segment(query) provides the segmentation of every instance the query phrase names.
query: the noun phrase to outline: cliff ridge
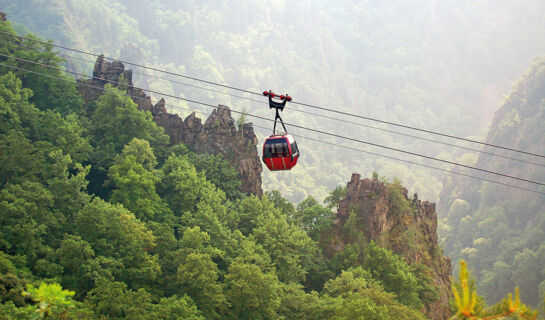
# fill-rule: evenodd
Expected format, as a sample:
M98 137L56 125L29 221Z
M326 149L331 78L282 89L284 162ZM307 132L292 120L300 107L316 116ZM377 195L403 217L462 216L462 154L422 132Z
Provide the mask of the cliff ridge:
M232 164L237 171L242 182L242 192L249 193L259 196L263 195L261 178L262 166L258 155L257 146L258 141L254 132L252 123L245 123L240 128L236 126L229 107L220 104L204 122L193 112L185 120L177 114L172 114L167 111L165 99L161 98L154 106L149 95L143 90L134 86L132 80L132 70L125 70L124 64L119 61L107 62L103 56L98 56L93 71L93 78L88 80L79 80L79 89L87 105L91 105L103 92L102 88L107 84L120 88L125 88L127 93L137 105L139 109L151 113L156 124L164 129L165 133L170 136L171 145L182 143L198 153L222 154L225 160Z
M434 203L419 200L416 194L409 200L407 189L403 187L397 182L389 183L379 180L378 177L361 179L359 174L353 174L347 185L347 196L339 202L339 208L330 232L322 235L322 248L327 257L331 257L337 253L343 251L346 245L357 241L357 234L363 234L367 242L373 241L382 247L386 248L403 257L408 264L421 264L429 268L430 272L428 276L432 278L433 285L438 289L439 295L435 301L425 305L424 313L433 320L447 320L449 313L449 302L451 282L451 266L449 258L443 256L442 251L438 244L437 229L437 214Z

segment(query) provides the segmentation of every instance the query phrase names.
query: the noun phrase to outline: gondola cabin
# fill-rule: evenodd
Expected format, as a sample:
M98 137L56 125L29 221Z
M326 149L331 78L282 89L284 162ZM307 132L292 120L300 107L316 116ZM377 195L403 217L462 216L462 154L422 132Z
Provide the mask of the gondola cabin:
M263 161L271 171L290 170L296 165L299 157L299 151L294 138L289 134L285 134L281 135L273 135L266 139L263 146Z

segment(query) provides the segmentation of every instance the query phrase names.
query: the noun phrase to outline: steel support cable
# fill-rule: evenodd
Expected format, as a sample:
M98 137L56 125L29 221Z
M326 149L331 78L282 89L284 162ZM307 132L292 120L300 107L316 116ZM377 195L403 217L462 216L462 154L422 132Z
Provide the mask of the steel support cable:
M450 170L419 163L408 160L396 158L363 150L341 145L299 135L295 135L298 137L309 140L325 143L331 145L368 154L397 161L399 161L424 167L444 172L467 177L492 183L514 188L534 193L545 195L545 192L526 188L506 183L466 174ZM0 62L0 65L10 68L43 76L54 79L72 83L98 90L105 91L106 89L99 86L95 86L71 80L50 75L34 71L7 65ZM165 108L167 106L177 109L180 109L194 111L194 110L184 107L175 105L165 104ZM130 95L126 94L130 97L138 99L147 99L143 97ZM269 128L253 125L256 127L268 130L271 128ZM205 104L200 102L195 102L198 104ZM273 121L269 119L262 119L268 121ZM203 112L201 112L206 115L211 115Z
M378 119L346 112L326 108L299 102L293 100L292 103L317 109L341 114L367 120L408 129L445 137L473 143L495 148L497 148L510 151L524 154L542 158L545 158L545 155L538 154L530 152L508 147L498 145L476 140L460 137L431 130L423 129L398 123Z
M112 61L115 60L125 64L136 66L142 68L151 70L176 76L185 78L226 88L247 93L261 96L261 93L258 93L243 89L238 88L231 86L222 84L215 82L181 74L144 65L122 60L113 58L98 54L82 50L60 45L49 42L16 35L4 31L0 31L0 34L2 34L14 37L48 45L72 51L97 57L101 56Z
M385 132L430 142L440 144L465 150L475 152L493 157L497 157L519 162L542 167L545 167L545 164L538 163L517 158L507 156L486 151L458 145L404 133L399 132L383 128L376 127L348 120L315 113L303 110L296 109L292 109L293 111L308 114L315 116L347 123L371 129ZM171 82L182 85L229 96L237 98L251 101L256 103L268 105L267 102L229 93L183 82L142 72L134 71L132 73L141 75ZM74 59L84 61L90 63L95 63L96 61L73 56L68 57ZM4 40L0 39L0 42L8 42L16 44L20 46L33 49L34 47L22 45L10 40ZM109 66L115 69L124 70L124 68L113 66ZM0 54L2 56L14 59L15 57Z
M532 165L543 167L545 168L545 164L538 163L517 158L507 156L486 151L458 145L445 142L422 137L400 132L368 125L351 121L314 113L300 110L296 109L290 109L293 111L300 112L324 118L343 122L367 128L394 134L402 136L421 140L457 148L482 154L493 157L497 157L527 164Z
M542 158L545 158L545 155L538 154L513 148L498 145L472 139L465 138L430 130L424 129L384 120L374 118L351 113L295 101L292 101L292 103L308 107L358 118L413 130L424 132L426 133L464 141L479 144L486 146L534 156ZM214 82L173 72L131 62L108 57L102 55L105 58L111 60L116 60L123 63L151 70L197 81L230 89L255 95L262 95L260 93ZM48 42L12 34L1 30L0 33L9 36L39 43L68 50L98 57L101 55L78 49L60 45Z
M458 163L451 161L420 154L413 152L396 148L385 146L375 143L362 140L341 135L320 130L309 128L295 124L285 123L287 125L309 131L331 136L338 138L361 143L389 150L407 154L420 157L427 159L461 167L491 174L542 186L545 186L545 183L543 183L527 179L513 176L484 169ZM65 70L61 68L24 59L18 58L13 58L19 61L26 62L71 73L77 75L91 78L115 84L120 84L119 82L110 80L93 77L73 71ZM134 88L160 95L201 105L216 108L216 106L209 104L160 92L153 90L136 87L131 87ZM264 120L274 122L271 119L239 111L233 109L232 112L245 115ZM0 63L3 66L28 72L45 75L45 74L22 68L10 66L4 63ZM55 77L61 79L63 78Z
M350 150L388 159L407 163L420 166L431 169L457 175L501 185L535 193L545 195L545 192L540 191L526 188L510 184L485 178L475 176L451 170L428 165L412 161L389 156L351 147L325 141L296 134L293 134L294 137L301 138L312 141L319 142ZM255 125L254 126L259 128L266 129L266 128Z
M182 85L199 89L220 94L226 95L237 98L247 100L258 103L263 104L267 104L266 102L242 96L209 88L204 87L163 77L139 71L133 70L132 73L161 80L163 80ZM32 49L36 49L35 47L24 45L17 42L13 40L8 40L0 39L0 42L7 43L12 43L25 48ZM67 56L63 58L68 58L85 62L95 64L97 60L92 60L74 56ZM111 65L110 68L116 69L122 71L126 70L123 68ZM15 57L3 55L3 56L14 59Z
M427 165L412 161L389 156L368 151L347 146L322 140L309 137L298 134L292 134L295 138L308 140L321 143L358 152L374 156L402 162L423 167L426 168L450 174L458 175L477 180L481 180L487 182L513 188L538 194L545 195L545 192L543 192L514 185L498 181L488 179L467 174L438 167ZM192 109L175 105L165 104L165 106L168 106L174 109L180 109L192 111ZM254 124L253 127L263 129L268 131L270 128ZM210 116L210 113L200 112L204 115ZM144 99L141 97L134 97L137 98Z

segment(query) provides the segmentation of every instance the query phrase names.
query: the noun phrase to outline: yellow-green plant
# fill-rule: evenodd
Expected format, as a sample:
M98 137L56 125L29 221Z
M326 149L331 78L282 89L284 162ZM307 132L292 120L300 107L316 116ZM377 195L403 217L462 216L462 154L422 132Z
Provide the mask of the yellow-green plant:
M460 261L459 288L454 285L452 287L453 294L456 305L457 312L450 320L481 320L506 319L525 319L529 320L533 319L537 319L537 312L532 310L520 301L519 289L515 287L515 298L510 292L505 300L504 298L500 303L484 310L479 306L477 291L470 284L469 273L466 262L462 260Z
M469 273L466 262L462 260L460 263L460 270L459 274L461 290L461 294L459 291L453 284L452 288L453 294L458 312L453 316L452 319L473 319L479 313L476 308L477 306L477 294L476 289L470 289L469 283Z
M73 306L72 298L76 292L62 289L61 285L55 283L49 284L42 282L38 288L37 288L30 284L27 285L27 290L25 294L30 296L34 301L38 302L38 309L36 310L35 319L42 319L49 318L54 313L58 311L62 312L63 309Z

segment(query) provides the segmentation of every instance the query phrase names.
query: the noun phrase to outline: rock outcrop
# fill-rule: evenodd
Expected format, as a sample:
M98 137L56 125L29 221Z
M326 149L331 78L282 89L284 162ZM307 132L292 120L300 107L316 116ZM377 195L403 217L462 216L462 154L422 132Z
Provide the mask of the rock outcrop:
M340 201L337 214L330 232L322 235L322 247L326 256L331 257L336 253L344 250L345 244L355 243L354 230L348 231L346 226L349 219L355 222L355 231L363 234L367 241L374 241L379 245L388 249L405 258L406 262L410 264L418 263L427 266L431 270L430 275L439 293L437 300L425 306L424 313L433 320L447 320L449 313L449 305L451 265L448 257L443 257L441 249L438 244L437 227L437 215L434 203L418 200L417 194L410 200L407 195L407 190L397 183L388 184L375 179L360 179L360 174L353 174L347 185L347 197Z
M230 110L227 106L219 105L204 123L193 113L184 120L178 114L171 114L167 112L165 99L161 99L154 105L144 90L132 86L132 70L125 70L124 64L118 61L109 62L105 60L103 56L98 56L93 72L93 78L88 80L79 80L79 89L88 106L88 113L93 112L93 102L103 93L103 87L107 84L124 89L137 105L140 110L147 111L151 113L155 122L164 129L165 133L169 135L171 144L183 143L198 153L222 154L227 161L233 165L238 172L242 183L242 192L249 193L259 196L263 194L261 186L261 177L262 167L256 146L258 141L253 129L252 123L245 123L238 129L236 125Z

